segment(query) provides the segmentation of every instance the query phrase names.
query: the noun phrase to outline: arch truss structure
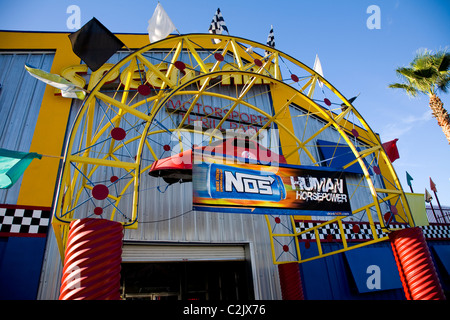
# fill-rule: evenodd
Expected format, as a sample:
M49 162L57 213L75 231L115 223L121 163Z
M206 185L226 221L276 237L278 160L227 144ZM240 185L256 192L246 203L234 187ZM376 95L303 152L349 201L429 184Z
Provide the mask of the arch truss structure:
M378 222L385 232L389 231L389 219L413 225L408 203L394 169L377 136L349 100L314 70L287 54L262 44L238 37L204 34L190 34L167 38L134 51L112 66L90 91L80 108L67 141L66 151L55 203L53 225L60 249L64 250L69 222L86 217L98 217L120 222L126 228L137 228L142 211L150 209L140 205L148 193L169 189L173 183L148 175L156 161L190 149L194 146L207 146L220 139L228 129L260 138L269 150L282 154L288 165L333 166L333 161L342 155L343 147L352 157L338 163L340 171L357 166L359 173L351 173L347 181L352 210L352 216L329 218L320 225L300 230L298 224L306 217L266 215L273 250L274 262L303 261L298 240L306 233L316 234L320 228L336 224L343 250L352 248L345 240L344 220L365 221L370 225L371 238L363 244L384 240L376 233L375 226ZM326 159L318 150L319 140L332 141L336 152ZM324 256L318 236L318 256Z

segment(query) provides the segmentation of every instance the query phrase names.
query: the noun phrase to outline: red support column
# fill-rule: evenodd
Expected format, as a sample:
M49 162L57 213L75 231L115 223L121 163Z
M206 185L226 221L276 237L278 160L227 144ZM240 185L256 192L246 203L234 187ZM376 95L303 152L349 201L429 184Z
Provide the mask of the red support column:
M97 219L85 218L71 222L66 251L59 300L120 300L120 277L123 233L123 226L117 222L101 219Z
M301 278L299 267L298 263L295 262L291 263L282 264L278 265L278 269L279 273L281 289L282 293L282 300L304 300Z
M445 296L436 271L423 233L421 227L414 227L393 232L389 235L394 255L400 275L407 300L445 300Z

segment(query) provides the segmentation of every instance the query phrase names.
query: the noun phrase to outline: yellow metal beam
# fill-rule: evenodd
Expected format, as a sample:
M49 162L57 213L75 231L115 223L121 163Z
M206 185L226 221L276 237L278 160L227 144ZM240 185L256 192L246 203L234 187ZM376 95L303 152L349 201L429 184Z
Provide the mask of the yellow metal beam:
M242 71L243 69L243 64L242 59L241 57L239 48L235 40L230 40L233 51L234 56L236 61L237 61L239 69L240 70Z
M194 47L191 41L188 37L185 37L184 40L186 45L196 61L200 67L203 73L209 73L209 71L204 62Z
M68 157L68 161L79 163L97 165L110 167L114 167L126 169L137 169L138 167L137 163L132 162L116 161L97 158L91 158L79 156L75 156L71 155L73 156Z
M151 117L144 113L129 106L110 97L100 92L95 92L95 96L100 99L120 109L137 117L143 120L147 121L151 120Z
M379 150L380 150L381 147L380 146L376 146L359 152L359 156L354 160L347 164L342 167L344 170L351 166L357 162L358 162L358 159L362 159Z
M142 63L150 70L161 79L165 83L170 87L174 87L175 85L175 83L164 74L160 71L158 70L156 66L155 66L142 56L143 55L138 53L137 56Z

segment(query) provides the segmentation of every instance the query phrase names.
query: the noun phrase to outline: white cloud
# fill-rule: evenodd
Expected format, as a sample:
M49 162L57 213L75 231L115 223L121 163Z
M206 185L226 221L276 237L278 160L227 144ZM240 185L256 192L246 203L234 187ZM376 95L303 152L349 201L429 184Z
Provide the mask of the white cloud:
M405 123L413 123L425 121L428 121L432 119L432 114L431 109L429 109L421 115L419 116L410 115L404 119L402 121Z
M399 137L405 134L422 123L428 121L432 119L431 110L427 110L427 111L418 116L414 115L409 115L394 122L389 123L384 126L381 131L380 134L382 141L389 141Z

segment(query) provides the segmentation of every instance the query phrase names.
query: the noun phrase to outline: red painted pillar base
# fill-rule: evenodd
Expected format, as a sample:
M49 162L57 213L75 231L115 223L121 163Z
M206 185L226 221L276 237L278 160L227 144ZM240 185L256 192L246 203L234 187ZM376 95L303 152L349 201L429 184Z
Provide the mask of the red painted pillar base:
M279 273L281 289L282 293L282 300L304 300L304 296L303 292L300 272L298 263L294 262L290 263L282 264L278 265L278 269Z
M400 275L407 300L445 300L445 296L438 276L433 263L430 252L421 228L415 227L413 228L408 228L393 232L389 235L394 255Z
M97 219L86 218L71 222L69 232L60 291L60 300L120 300L120 277L123 233L123 226L117 222L101 219Z

